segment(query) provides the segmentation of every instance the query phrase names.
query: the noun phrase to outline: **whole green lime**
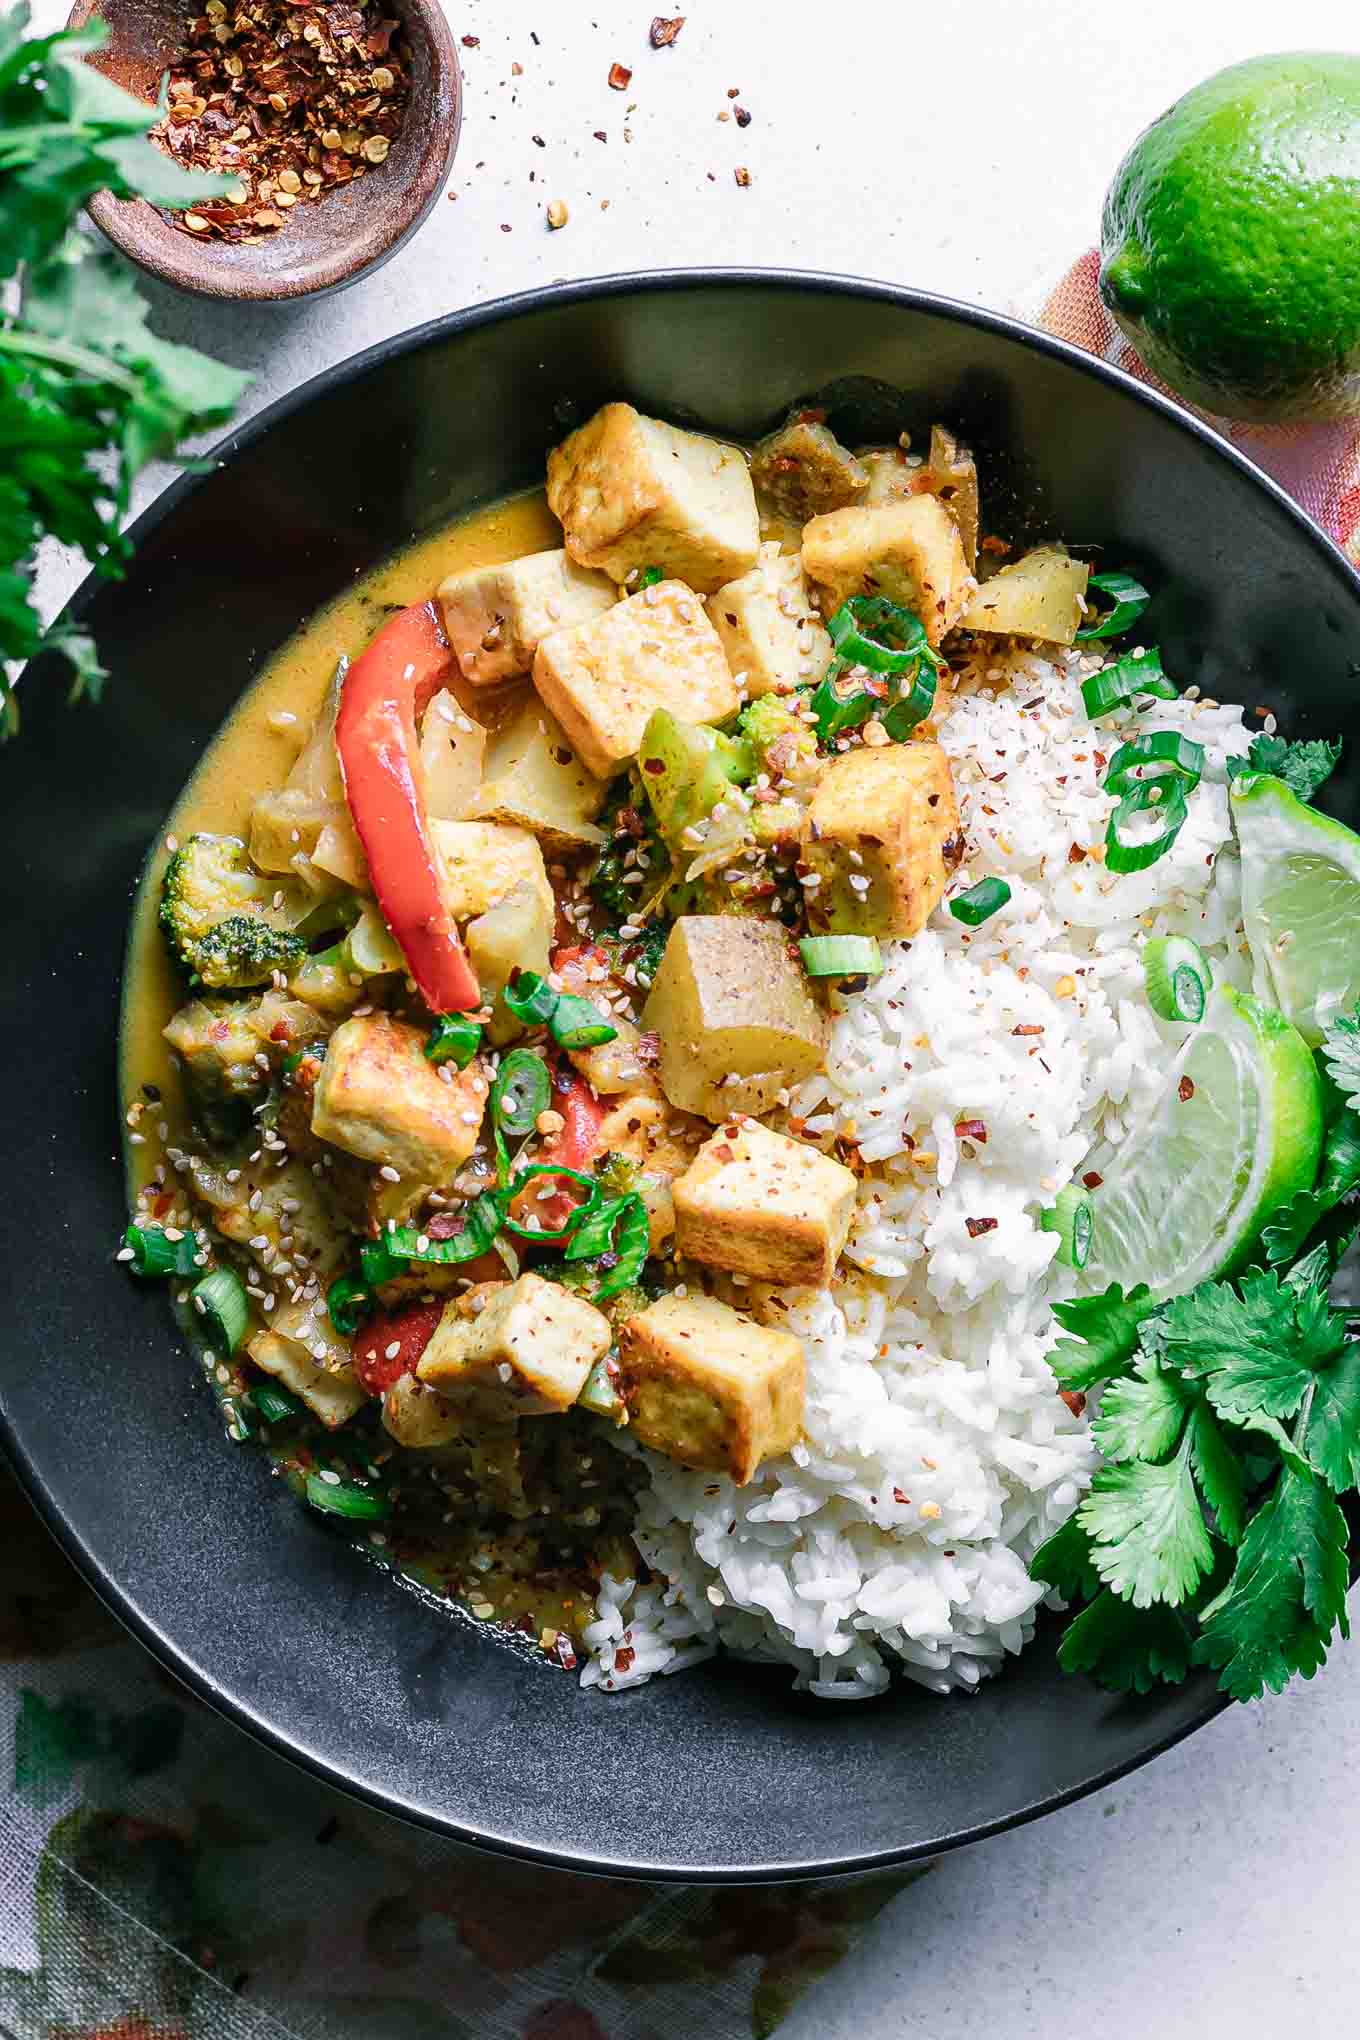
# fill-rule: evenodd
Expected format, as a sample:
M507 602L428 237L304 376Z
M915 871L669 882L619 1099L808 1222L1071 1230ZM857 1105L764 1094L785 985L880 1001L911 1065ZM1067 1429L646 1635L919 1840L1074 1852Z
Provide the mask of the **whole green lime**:
M1106 196L1102 221L1100 291L1105 303L1150 370L1181 395L1216 414L1238 419L1338 418L1360 413L1360 56L1320 52L1263 56L1229 67L1188 92L1142 134L1123 161Z

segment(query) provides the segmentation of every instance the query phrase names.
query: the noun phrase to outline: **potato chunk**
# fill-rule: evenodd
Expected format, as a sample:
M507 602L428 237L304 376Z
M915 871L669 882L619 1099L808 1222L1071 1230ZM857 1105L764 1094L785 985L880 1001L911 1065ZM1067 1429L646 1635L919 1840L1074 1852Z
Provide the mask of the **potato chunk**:
M869 479L860 507L873 507L906 499L920 491L916 483L924 464L919 456L910 456L901 444L894 446L862 448L857 456Z
M607 1352L613 1337L608 1319L594 1306L560 1286L529 1272L495 1291L480 1314L470 1319L461 1313L456 1302L448 1303L416 1370L419 1379L451 1397L470 1395L480 1403L520 1415L559 1413L575 1403L592 1365Z
M465 713L454 693L443 689L432 697L425 711L420 737L420 760L427 814L431 820L460 820L466 817L482 778L487 735L483 726Z
M919 616L931 645L937 645L956 622L973 588L957 523L936 496L923 494L880 506L846 508L813 519L803 528L802 555L805 572L823 591L823 612L830 614L851 596L878 593L912 610Z
M783 554L774 543L762 546L762 558L750 572L720 589L705 605L718 634L736 682L748 699L774 691L785 694L804 684L816 684L832 658L831 640L812 605L799 556Z
M561 728L537 697L531 697L523 709L491 737L487 747L480 783L465 810L468 815L531 830L551 852L568 853L584 846L599 847L607 840L594 821L603 803L606 787L578 759Z
M381 1012L348 1020L333 1034L315 1089L311 1124L315 1135L367 1161L396 1168L402 1177L437 1186L449 1182L475 1147L488 1089L486 1076L476 1060L446 1081L423 1054L424 1032Z
M516 968L547 976L555 914L551 892L546 896L536 880L523 880L501 899L468 924L464 932L469 960L477 976L482 1002L494 1009L486 1036L496 1047L526 1031L523 1024L505 1007L503 994Z
M460 923L484 913L522 883L528 883L552 907L552 894L541 848L529 830L490 822L469 820L460 822L432 821L431 834L441 865L441 894L450 915Z
M739 449L643 416L627 403L610 403L548 455L547 503L563 525L567 551L584 567L606 570L619 583L632 571L654 565L703 592L710 592L754 565L758 546L758 515L745 459Z
M754 487L767 497L777 511L797 522L857 502L866 492L869 478L863 466L836 438L825 424L807 415L796 417L757 444L752 453L751 474Z
M740 916L683 916L674 925L641 1018L644 1029L656 1031L659 1039L659 1079L670 1103L716 1122L739 1110L759 1114L774 1104L780 1090L799 1082L822 1064L828 1026L780 927Z
M632 1435L645 1445L689 1468L727 1473L738 1486L749 1481L763 1461L790 1449L800 1434L805 1394L805 1355L800 1341L790 1332L758 1326L723 1303L709 1297L668 1295L628 1320L621 1331L618 1388L628 1408Z
M273 1331L260 1331L249 1340L246 1351L256 1367L278 1380L299 1397L311 1412L331 1431L345 1424L365 1402L365 1393L349 1370L335 1371L317 1362L300 1341L282 1336Z
M464 678L473 686L489 686L530 671L539 640L556 629L592 620L614 604L617 592L607 576L586 571L561 548L534 554L500 565L473 569L446 577L437 590L447 635Z
M605 781L636 756L651 712L663 707L694 722L715 723L735 712L740 700L720 639L691 589L678 580L667 580L628 598L594 623L555 632L541 642L534 663L534 686L588 772Z
M1084 596L1091 568L1056 548L1040 548L1001 569L975 590L959 618L962 626L975 631L1020 636L1072 645L1085 613Z
M853 1172L809 1145L747 1119L727 1121L709 1139L673 1189L677 1251L685 1257L765 1281L796 1286L826 1285L845 1242L857 1192Z
M858 747L833 758L819 782L804 824L802 856L822 882L806 895L810 923L819 931L902 937L914 936L927 923L965 849L948 758L936 742L915 741L876 749Z

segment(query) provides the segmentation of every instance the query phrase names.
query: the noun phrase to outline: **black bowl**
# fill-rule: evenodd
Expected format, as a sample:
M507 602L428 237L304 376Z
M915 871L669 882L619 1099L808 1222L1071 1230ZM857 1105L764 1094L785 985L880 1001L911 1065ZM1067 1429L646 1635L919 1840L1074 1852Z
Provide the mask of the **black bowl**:
M1033 1816L1124 1773L1206 1721L1221 1703L1207 1678L1133 1702L1058 1673L1050 1634L975 1697L939 1701L912 1689L847 1709L799 1701L782 1672L726 1664L607 1700L394 1584L270 1482L261 1455L231 1448L171 1324L166 1301L110 1264L124 1212L114 1078L119 981L128 911L144 851L206 743L266 655L353 576L432 523L541 475L545 447L607 397L738 436L757 433L797 398L822 400L848 434L875 439L947 418L980 450L989 527L1016 537L1062 536L1138 570L1158 593L1148 625L1174 673L1216 695L1278 710L1297 733L1346 728L1360 663L1360 585L1342 557L1277 489L1206 429L1110 368L1004 319L886 286L800 275L679 273L551 289L441 320L324 375L224 442L210 473L173 487L137 525L138 554L124 585L84 588L75 602L113 673L101 707L66 710L62 672L34 669L23 684L24 735L0 757L8 842L2 884L11 989L3 1001L9 1161L0 1261L11 1302L0 1402L4 1441L27 1490L85 1575L141 1639L205 1700L338 1786L460 1838L578 1868L674 1878L792 1878L918 1858ZM1353 776L1330 789L1341 810L1356 797Z

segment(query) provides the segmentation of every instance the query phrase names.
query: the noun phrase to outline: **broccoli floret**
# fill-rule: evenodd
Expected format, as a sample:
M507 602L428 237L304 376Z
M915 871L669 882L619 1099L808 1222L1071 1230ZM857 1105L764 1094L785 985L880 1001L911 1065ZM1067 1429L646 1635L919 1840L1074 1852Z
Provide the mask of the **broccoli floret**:
M163 879L160 922L172 954L193 982L215 989L241 989L266 982L276 970L293 971L308 954L305 941L286 925L286 913L271 905L279 884L250 870L245 845L235 838L198 834L190 837L171 859Z
M645 928L635 945L631 946L630 955L639 985L649 988L659 967L670 932L670 925L666 920L654 919Z
M593 1171L603 1188L612 1196L628 1195L637 1189L639 1172L637 1163L620 1152L608 1151L593 1164Z
M749 702L740 712L737 725L739 732L752 746L762 766L767 763L770 749L780 738L791 737L794 741L789 761L798 756L809 757L815 754L817 746L815 731L803 721L789 701L773 693L767 693ZM790 697L795 705L801 705L801 696Z

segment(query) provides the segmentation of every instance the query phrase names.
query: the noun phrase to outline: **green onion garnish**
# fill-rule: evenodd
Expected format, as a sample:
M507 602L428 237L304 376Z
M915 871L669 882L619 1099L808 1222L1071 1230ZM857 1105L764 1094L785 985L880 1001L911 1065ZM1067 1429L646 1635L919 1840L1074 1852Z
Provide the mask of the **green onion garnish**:
M1185 936L1157 937L1146 944L1143 953L1146 994L1153 1011L1165 1020L1195 1024L1202 1018L1213 983L1211 966L1204 953L1195 942Z
M229 1355L234 1354L244 1341L249 1325L249 1305L243 1282L232 1268L219 1268L201 1279L190 1294L193 1306L205 1320L210 1343Z
M879 944L874 937L848 935L825 935L801 938L799 946L805 971L812 978L866 977L881 974L883 966Z
M249 1392L249 1402L266 1423L276 1423L291 1420L301 1414L301 1405L291 1394L271 1383L256 1384Z
M659 584L664 578L660 565L650 564L643 568L639 578L639 587L645 588Z
M1111 760L1104 784L1107 792L1120 797L1142 779L1154 776L1183 778L1187 783L1184 790L1188 793L1199 783L1205 760L1205 747L1176 731L1160 730L1143 733L1120 745ZM1159 767L1157 776L1142 770L1149 765Z
M616 1223L612 1251L618 1255L617 1265L596 1290L594 1301L598 1303L608 1300L636 1281L641 1272L650 1248L650 1224L647 1210L640 1193L630 1193L623 1201L623 1208Z
M124 1237L126 1249L132 1249L126 1264L135 1275L148 1279L190 1275L198 1272L200 1255L205 1251L200 1235L191 1231L178 1233L174 1238L161 1227L141 1227L134 1224L128 1227Z
M521 970L503 994L507 1010L517 1019L526 1025L544 1024L549 1020L557 1005L560 995L540 973Z
M1129 703L1140 695L1166 699L1179 699L1179 691L1164 673L1158 648L1154 647L1137 654L1126 654L1113 665L1083 680L1081 684L1082 699L1088 716L1095 719Z
M1058 1195L1053 1206L1040 1213L1040 1224L1042 1229L1058 1234L1060 1242L1057 1259L1076 1269L1084 1267L1089 1257L1092 1239L1093 1215L1089 1198L1077 1184L1068 1184Z
M949 901L949 909L954 918L969 927L976 927L982 924L1008 903L1011 897L1011 888L1005 880L990 875Z
M549 1106L551 1087L548 1069L540 1056L526 1049L516 1049L502 1059L490 1096L490 1107L493 1124L498 1133L517 1139L525 1138L534 1130L538 1117Z
M827 625L837 656L811 698L821 743L828 744L880 711L887 732L899 742L930 714L935 699L936 675L944 663L930 646L923 625L913 612L882 597L852 597L835 612ZM870 688L859 683L844 692L839 677L855 667L897 684Z
M484 1192L465 1208L463 1229L451 1237L434 1239L412 1226L390 1228L384 1236L383 1247L390 1256L397 1257L397 1271L405 1273L413 1262L417 1265L454 1265L476 1258L490 1246L503 1221L502 1193ZM361 1267L364 1263L364 1250L361 1250Z
M561 1227L552 1229L528 1225L506 1215L503 1219L505 1229L524 1239L540 1243L557 1244L572 1237L580 1223L597 1208L601 1200L601 1189L597 1179L557 1163L539 1162L517 1171L512 1181L500 1194L500 1203L504 1213L530 1182L540 1177L570 1180L586 1190L587 1196L569 1215Z
M611 1365L617 1370L617 1365L606 1356L595 1362L577 1398L577 1404L593 1413L617 1422L626 1409L610 1373Z
M305 1492L308 1503L320 1511L352 1520L380 1520L390 1515L391 1505L386 1495L380 1491L335 1478L328 1480L324 1474L312 1473L306 1477Z
M479 1051L482 1039L482 1027L463 1013L438 1015L422 1051L428 1060L436 1065L451 1062L461 1069L467 1066Z
M383 1240L374 1241L369 1240L362 1243L360 1250L360 1269L364 1283L371 1288L376 1288L406 1272L406 1260L389 1251Z
M563 1258L568 1262L595 1258L614 1251L614 1232L630 1199L638 1193L626 1193L585 1207L586 1216L575 1225Z
M373 1307L374 1298L369 1283L360 1277L345 1274L331 1284L326 1297L327 1310L330 1321L337 1333L344 1337L354 1336Z
M1147 608L1151 598L1148 590L1134 578L1124 572L1109 572L1090 576L1087 586L1108 596L1114 606L1103 618L1078 630L1075 634L1077 642L1118 636L1128 630Z
M892 675L903 674L923 656L933 664L940 663L931 651L923 625L912 611L885 598L860 596L847 599L830 618L827 627L840 665L847 667L860 666L871 672Z
M564 994L560 996L548 1022L550 1033L559 1046L569 1051L588 1049L616 1039L618 1030L600 1009L584 998Z
M1124 874L1148 868L1170 850L1188 814L1186 797L1181 779L1172 778L1167 784L1157 779L1135 781L1111 815L1107 826L1105 863L1107 870ZM1162 828L1150 838L1137 842L1127 841L1123 833L1140 814L1156 809Z

